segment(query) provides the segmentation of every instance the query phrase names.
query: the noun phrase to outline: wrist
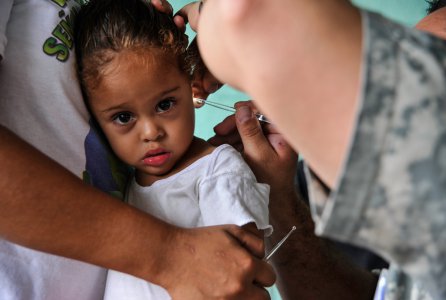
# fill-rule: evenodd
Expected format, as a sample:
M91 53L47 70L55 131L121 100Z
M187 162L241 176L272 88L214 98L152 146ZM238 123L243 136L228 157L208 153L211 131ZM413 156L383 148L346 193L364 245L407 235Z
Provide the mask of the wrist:
M163 287L170 292L172 287L175 285L179 272L182 272L182 256L178 247L186 230L181 228L169 225L162 233L159 247L158 247L152 262L150 270L146 270L146 272L150 277L148 280Z
M308 205L303 200L295 189L274 193L273 191L270 197L269 214L270 222L274 229L274 232L281 232L282 234L288 231L293 226L297 226L298 230L314 231L314 223Z

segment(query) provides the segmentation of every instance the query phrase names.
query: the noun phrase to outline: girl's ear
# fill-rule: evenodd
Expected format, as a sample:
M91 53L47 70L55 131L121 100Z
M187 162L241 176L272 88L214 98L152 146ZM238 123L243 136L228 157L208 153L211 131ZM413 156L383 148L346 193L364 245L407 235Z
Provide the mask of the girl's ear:
M205 101L203 99L197 98L194 97L193 100L194 107L197 109L202 107L203 105L204 107Z
M209 94L205 93L202 84L202 82L198 80L194 80L196 81L192 81L191 90L192 90L193 104L195 108L201 108L204 104L204 102L199 100L204 99L206 99L207 98Z

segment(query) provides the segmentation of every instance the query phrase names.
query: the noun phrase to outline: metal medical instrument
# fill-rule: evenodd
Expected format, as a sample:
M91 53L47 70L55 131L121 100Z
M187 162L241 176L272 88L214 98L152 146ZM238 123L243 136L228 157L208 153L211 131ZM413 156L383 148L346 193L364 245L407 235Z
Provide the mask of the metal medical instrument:
M266 255L264 259L266 261L268 261L274 254L284 243L289 237L296 229L296 226L293 226L289 232L275 245L271 251L267 254Z
M196 105L202 105L198 107L200 107L206 104L210 106L234 113L235 113L236 109L233 107L219 103L208 100L197 98L193 98L194 103L198 104ZM271 123L263 114L256 113L255 115L257 119L261 122L272 124Z

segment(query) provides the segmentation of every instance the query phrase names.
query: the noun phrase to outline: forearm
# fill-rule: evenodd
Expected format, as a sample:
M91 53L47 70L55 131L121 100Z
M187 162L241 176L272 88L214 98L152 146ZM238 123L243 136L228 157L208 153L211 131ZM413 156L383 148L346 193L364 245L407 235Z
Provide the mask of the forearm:
M372 299L376 284L376 277L368 272L354 266L332 247L329 242L314 235L314 225L307 205L299 199L297 194L287 192L273 198L274 206L270 208L270 219L275 231L274 236L269 240L270 244L274 244L289 231L291 227L295 225L297 229L273 257L272 262L277 274L277 284L283 299Z
M274 57L264 75L269 77L261 83L257 81L247 82L248 93L259 102L260 109L266 112L293 146L302 154L315 171L328 185L333 186L340 170L342 161L346 153L353 126L359 88L361 45L361 26L359 14L347 1L294 1L296 16L291 16L284 28L292 28L291 32L286 34L282 44L275 45L289 50ZM287 46L291 37L296 42L291 47ZM278 69L281 74L273 73L273 68ZM269 100L281 98L281 103ZM284 84L284 79L293 80ZM281 97L276 97L279 90Z
M0 150L0 236L8 240L38 250L72 258L118 270L145 278L155 276L157 271L154 259L165 251L161 248L167 235L168 225L146 215L108 195L88 186L69 172L24 142L4 128L0 126L0 139L2 143Z
M199 43L203 57L209 68L218 78L248 93L256 102L260 110L266 113L291 144L303 155L315 171L328 185L333 186L346 153L354 122L359 86L361 55L361 21L359 13L347 0L298 1L290 0L275 2L247 0L235 1L222 1L206 1L199 24ZM233 46L243 44L243 48Z

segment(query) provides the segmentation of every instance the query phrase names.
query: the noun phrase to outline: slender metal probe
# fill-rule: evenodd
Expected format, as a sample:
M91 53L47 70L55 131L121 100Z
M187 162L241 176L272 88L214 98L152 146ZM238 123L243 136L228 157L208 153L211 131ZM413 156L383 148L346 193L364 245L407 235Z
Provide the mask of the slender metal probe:
M223 110L235 113L236 109L233 107L219 103L208 100L198 98L194 98L193 101L197 103L202 105L206 104L213 107ZM272 124L271 123L263 114L255 113L256 117L259 121Z
M267 261L272 257L275 253L283 244L296 229L296 226L293 226L291 229L273 248L265 257L264 260Z

